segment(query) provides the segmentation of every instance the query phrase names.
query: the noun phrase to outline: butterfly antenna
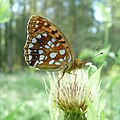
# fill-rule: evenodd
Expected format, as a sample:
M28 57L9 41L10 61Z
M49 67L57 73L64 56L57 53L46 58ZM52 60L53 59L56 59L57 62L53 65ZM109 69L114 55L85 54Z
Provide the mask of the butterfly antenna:
M95 55L91 57L89 57L83 60L84 62L85 63L90 62L88 61L94 58L103 54L103 52L99 52L101 53Z
M101 46L102 45L97 45L95 49L96 50L98 50Z

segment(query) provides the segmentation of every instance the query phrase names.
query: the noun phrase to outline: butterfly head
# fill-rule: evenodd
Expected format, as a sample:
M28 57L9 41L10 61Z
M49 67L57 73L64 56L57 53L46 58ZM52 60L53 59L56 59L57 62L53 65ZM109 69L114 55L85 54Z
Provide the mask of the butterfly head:
M68 72L69 73L74 70L78 68L79 69L83 68L81 67L87 62L83 61L80 61L80 60L76 58L73 62L73 63L70 64L72 65L69 65L65 72Z

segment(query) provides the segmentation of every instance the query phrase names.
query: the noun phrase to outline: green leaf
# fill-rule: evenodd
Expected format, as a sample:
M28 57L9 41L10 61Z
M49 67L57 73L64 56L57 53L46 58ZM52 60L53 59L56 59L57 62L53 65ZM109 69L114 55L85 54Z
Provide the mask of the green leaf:
M88 78L90 78L90 77L97 69L97 67L93 65L92 64L91 62L90 64L87 65L89 65L88 72Z
M10 9L10 5L9 0L0 0L0 23L8 22L10 20L11 14Z
M94 108L91 102L85 98L86 102L88 106L87 116L88 120L98 120L97 117L97 113Z
M91 84L92 87L93 83L97 85L95 86L99 86L100 81L99 78L100 80L100 75L102 67L102 65L97 71L92 74L89 80Z
M89 120L104 120L104 110L103 112L105 105L104 101L102 101L100 100L101 94L101 92L99 92L100 88L100 83L101 83L100 79L100 75L102 67L102 65L97 71L92 74L89 80L90 80L90 83L91 87L95 85L97 87L93 89L97 90L95 91L96 95L94 99L94 103L89 102L91 101L86 100L86 101L88 105L88 110L87 114L89 119L87 120L91 119Z

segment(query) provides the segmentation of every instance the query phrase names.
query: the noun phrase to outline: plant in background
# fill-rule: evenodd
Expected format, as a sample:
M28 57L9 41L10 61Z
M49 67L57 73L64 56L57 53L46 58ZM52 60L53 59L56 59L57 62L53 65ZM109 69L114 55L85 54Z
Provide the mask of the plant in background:
M9 0L0 0L0 23L8 22L9 21L11 16L10 5Z
M60 84L59 86L58 79L53 73L53 78L50 74L49 76L51 89L50 92L50 98L49 96L50 102L49 101L50 109L51 120L103 120L104 118L103 110L104 106L104 104L101 105L100 96L101 95L100 88L100 84L101 82L99 78L100 76L101 67L91 75L89 76L90 71L85 70L81 69L77 69L71 74L66 73L62 79L60 80ZM91 67L93 67L92 64ZM90 68L89 70L91 70ZM61 77L61 74L60 75Z

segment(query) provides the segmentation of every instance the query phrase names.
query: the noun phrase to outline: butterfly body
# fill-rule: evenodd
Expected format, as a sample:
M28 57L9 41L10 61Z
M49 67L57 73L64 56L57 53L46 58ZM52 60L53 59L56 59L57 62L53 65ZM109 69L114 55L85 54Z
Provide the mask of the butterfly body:
M73 54L71 50L71 46L66 38L57 27L46 19L42 17L38 16L32 16L28 22L27 31L27 39L24 48L24 54L26 63L29 65L39 69L52 70L58 70L62 69L64 71L69 73L73 70L77 68L81 68L84 63L84 62L81 61L77 59L74 59Z

